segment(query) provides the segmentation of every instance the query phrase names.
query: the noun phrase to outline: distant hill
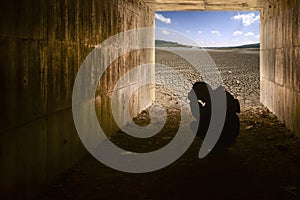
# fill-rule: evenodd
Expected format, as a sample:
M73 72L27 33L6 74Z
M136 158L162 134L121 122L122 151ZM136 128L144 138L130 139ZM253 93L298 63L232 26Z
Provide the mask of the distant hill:
M223 48L260 48L260 43L255 43L257 44L250 44L238 46L226 47L220 47Z
M251 44L239 46L233 47L236 48L260 48L260 43L256 43L258 44Z
M158 47L188 47L188 46L180 44L176 42L167 41L161 40L155 40L155 46Z
M155 40L155 46L158 47L183 47L192 48L192 46L189 46L185 45L175 42L160 40ZM255 49L260 48L260 43L255 43L257 44L250 44L238 46L222 47L204 47L202 48L209 49L225 49L242 48L248 48Z
M260 43L255 43L257 44L250 44L238 46L222 47L203 47L206 49L237 49L241 48L254 49L259 49L260 47Z

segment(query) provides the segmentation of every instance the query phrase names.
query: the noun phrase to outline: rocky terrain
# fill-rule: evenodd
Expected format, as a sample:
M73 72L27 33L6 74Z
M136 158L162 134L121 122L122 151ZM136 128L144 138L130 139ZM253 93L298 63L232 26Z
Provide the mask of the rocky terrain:
M211 74L219 72L223 83L221 83L216 79L217 84L215 87L222 85L240 101L242 107L259 105L259 61L259 51L228 50L210 50L206 53L201 52L204 50L190 50L166 48L161 50L156 50L156 63L165 65L176 71L184 77L184 79L178 77L178 76L170 74L164 67L157 65L156 70L156 80L158 84L167 83L166 86L171 86L176 85L177 89L183 97L191 88L193 83L204 80L201 73L201 69L206 70L213 70ZM192 63L195 59L198 65L194 66L181 57L179 56L188 54L187 58L191 59ZM218 70L217 72L212 68L216 66ZM215 80L212 78L211 83L213 85ZM200 70L195 69L198 67ZM161 91L157 91L158 94ZM158 97L157 100L161 100ZM188 53L184 52L188 51Z

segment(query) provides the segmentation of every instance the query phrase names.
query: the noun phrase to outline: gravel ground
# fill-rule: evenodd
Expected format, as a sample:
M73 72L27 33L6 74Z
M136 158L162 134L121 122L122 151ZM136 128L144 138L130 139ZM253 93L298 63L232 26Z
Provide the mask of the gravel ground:
M88 155L71 169L63 174L44 191L37 199L157 199L263 199L300 199L300 140L281 123L269 111L259 104L259 52L247 51L234 52L230 51L209 51L210 55L215 62L221 74L225 88L240 100L241 106L241 111L239 115L241 123L241 130L236 142L227 152L220 152L202 159L197 158L202 141L197 138L183 156L169 166L154 172L142 174L129 174L110 169ZM156 55L156 61L171 67L167 69L157 65L156 72L156 101L153 106L162 105L166 108L167 118L165 126L159 134L148 139L138 139L130 137L121 131L111 137L111 141L128 151L147 152L156 150L169 143L177 132L181 114L178 102L185 99L185 94L190 90L192 83L203 79L191 65L181 58L168 52L157 50ZM149 116L149 108L134 119L136 123L143 126L155 121L161 120L161 115L155 115L151 120ZM206 57L200 63L207 67L212 61ZM190 58L196 58L192 51L188 51ZM214 77L216 73L212 71L210 75ZM165 86L171 86L172 90ZM174 68L177 72L172 71Z
M156 82L159 84L167 83L167 86L174 85L180 90L182 96L188 92L191 88L193 83L204 80L203 79L200 71L195 69L196 67L211 72L212 74L216 73L216 70L211 71L212 66L215 64L221 77L223 83L217 80L215 85L214 79L208 83L215 87L222 85L240 101L241 106L244 108L259 105L260 82L259 81L259 51L238 51L211 50L206 53L201 52L203 51L195 50L173 49L171 53L168 49L156 50L156 62L170 67L175 70L185 78L183 80L171 74L163 67L158 65L156 68ZM185 55L194 65L189 63L178 55ZM158 89L156 93L161 93Z

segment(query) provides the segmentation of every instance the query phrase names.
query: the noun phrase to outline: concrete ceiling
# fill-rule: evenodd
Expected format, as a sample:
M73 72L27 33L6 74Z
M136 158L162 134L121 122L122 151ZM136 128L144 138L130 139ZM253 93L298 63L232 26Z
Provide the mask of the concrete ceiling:
M158 11L165 11L186 10L260 10L262 6L262 0L144 0L145 4L146 3L155 10Z

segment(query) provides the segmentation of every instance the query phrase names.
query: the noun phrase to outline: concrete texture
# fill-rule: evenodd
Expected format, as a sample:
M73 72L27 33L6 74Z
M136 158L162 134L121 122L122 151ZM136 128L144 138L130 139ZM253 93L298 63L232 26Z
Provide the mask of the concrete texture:
M124 125L130 120L125 117L125 111L126 99L130 99L129 108L131 116L136 116L142 110L150 106L154 100L155 85L147 85L143 87L137 91L130 97L129 96L130 92L134 90L132 89L144 80L150 77L150 78L154 83L154 66L152 71L147 71L140 68L136 73L132 75L128 75L127 73L134 68L134 67L153 62L153 53L152 49L145 50L141 50L133 51L122 56L121 56L110 65L104 73L98 84L98 87L96 95L96 109L98 120L102 128L107 135L110 136L118 130L118 127L115 123L111 109L112 95L114 88L121 77L125 76L127 80L125 86L120 86L118 91L116 92L118 97L116 104L118 105L115 109L119 116L123 116L122 121Z
M270 1L265 1L261 14L261 80L261 102L266 106L282 121L300 137L300 67L300 52L299 48L300 36L300 0L286 1Z
M164 11L185 10L256 10L260 9L263 1L261 0L207 0L144 0L149 6L157 11Z
M31 0L21 1L14 0L2 3L0 10L0 61L1 65L0 72L0 77L2 89L2 95L0 101L1 108L0 125L0 199L31 199L40 188L55 178L58 174L71 166L87 152L78 137L73 120L71 107L72 95L72 89L77 72L81 64L93 47L111 36L123 31L145 26L153 26L154 18L154 12L139 1L101 0L59 1ZM138 59L153 60L153 53L144 51L124 59L123 63L116 63L112 72L108 73L103 85L112 85L118 70L126 71L129 67L138 64ZM145 87L140 95L135 98L135 102L132 106L135 113L152 103L153 94ZM105 118L101 121L108 127L107 131L110 135L116 130L111 119L105 114L109 112L106 106L102 111ZM102 91L102 95L106 97L109 91ZM125 86L124 93L128 91L130 86Z

